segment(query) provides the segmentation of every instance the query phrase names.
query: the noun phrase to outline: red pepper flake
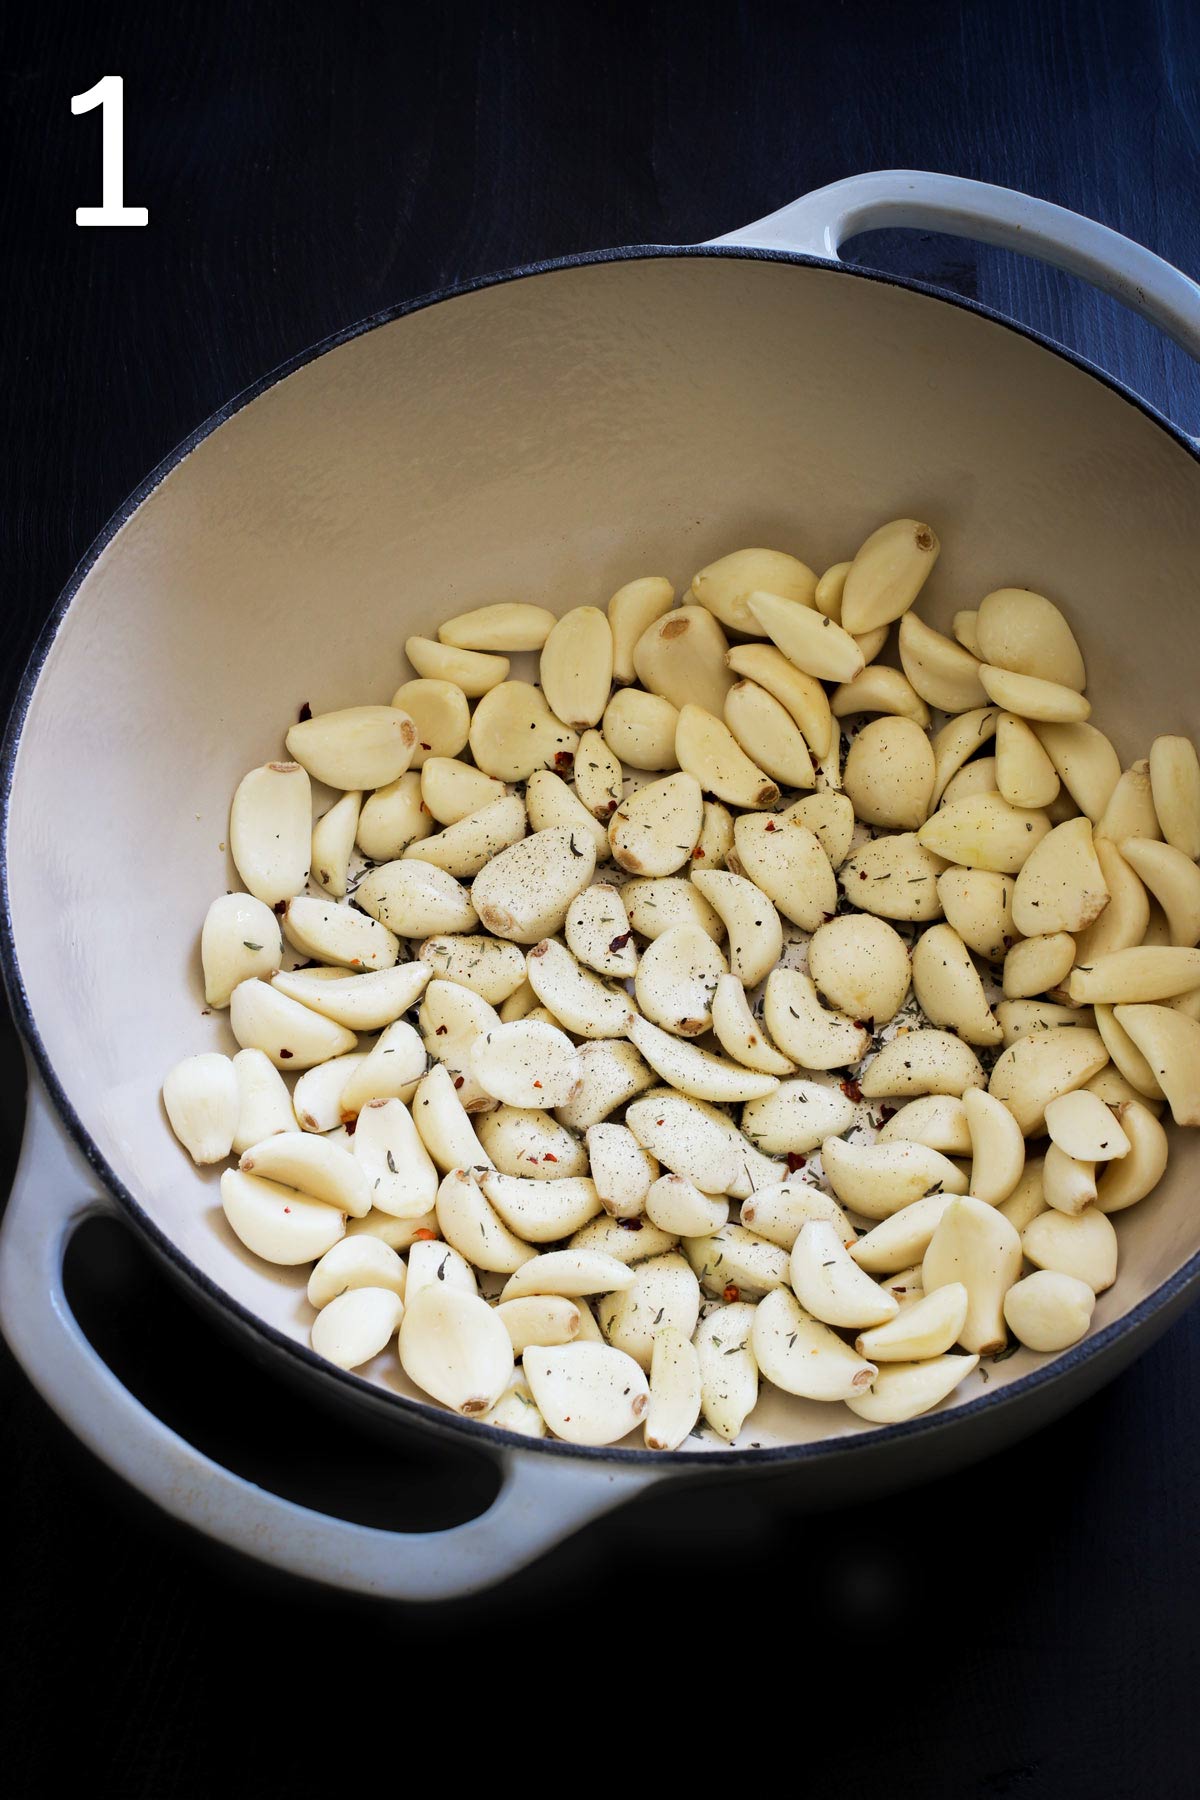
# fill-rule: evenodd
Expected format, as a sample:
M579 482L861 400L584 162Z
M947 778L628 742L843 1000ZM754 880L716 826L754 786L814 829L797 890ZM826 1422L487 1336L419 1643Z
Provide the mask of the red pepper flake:
M428 743L421 741L419 746L421 750L428 752L431 750L432 746Z
M838 1084L847 1098L856 1103L862 1100L863 1096L859 1081L849 1076Z
M461 1088L465 1082L465 1076L461 1074L454 1078L453 1086L456 1090Z
M290 1206L285 1205L283 1209L285 1214L290 1214L291 1210Z
M656 1124L661 1127L665 1122L664 1118L660 1118L656 1120Z
M531 1085L536 1089L541 1090L543 1086L542 1082L539 1080L535 1080Z
M445 1035L448 1031L448 1025L442 1024L436 1028L435 1035Z
M789 1173L794 1173L804 1169L807 1161L806 1156L796 1153L787 1153L786 1160L787 1169Z
M772 820L768 820L765 826L765 830L769 833L773 833L778 831L778 825Z
M553 760L555 768L563 775L573 770L575 757L571 751L561 750L554 754Z
M281 1048L279 1052L280 1058L284 1060L288 1060L292 1059L294 1053L290 1050L286 1048Z
M413 1237L414 1241L431 1241L436 1239L437 1234L432 1230L428 1228L419 1228L414 1232Z
M310 703L306 701L299 707L298 718L298 722L305 722L311 719L313 715Z
M628 944L632 935L632 931L628 931L615 937L609 942L608 949L610 953L614 953L618 952Z
M357 1115L350 1115L342 1114L342 1123L348 1135L354 1136L357 1124Z
M705 859L706 853L703 847L698 845L693 849L692 858L696 860Z
M734 1284L730 1283L725 1286L722 1291L722 1297L727 1302L736 1302L739 1298L740 1289Z
M559 1159L555 1153L545 1153L542 1159L544 1162L557 1163Z
M862 882L868 880L868 873L864 870L859 870L859 878Z

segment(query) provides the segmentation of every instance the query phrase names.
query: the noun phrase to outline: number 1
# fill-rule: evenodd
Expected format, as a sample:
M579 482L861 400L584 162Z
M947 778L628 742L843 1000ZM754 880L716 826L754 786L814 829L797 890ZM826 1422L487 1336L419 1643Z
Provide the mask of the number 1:
M71 98L71 113L78 115L100 107L102 112L102 204L98 207L78 207L75 216L77 226L145 226L148 222L148 210L143 207L131 207L123 203L123 77L107 74L88 90Z

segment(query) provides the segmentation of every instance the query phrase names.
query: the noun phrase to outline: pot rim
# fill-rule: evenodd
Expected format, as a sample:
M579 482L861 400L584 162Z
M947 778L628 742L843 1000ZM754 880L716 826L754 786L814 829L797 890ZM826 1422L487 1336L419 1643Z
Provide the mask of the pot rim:
M17 954L10 899L8 834L15 763L29 707L45 661L80 587L113 538L162 481L205 439L262 394L319 357L368 332L447 300L511 282L597 264L710 257L791 264L900 289L972 313L1027 340L1095 378L1165 432L1198 464L1200 445L1138 393L1085 357L986 305L914 279L791 251L742 245L625 245L540 260L458 282L372 313L288 358L238 392L181 440L122 502L80 558L30 652L7 719L0 755L0 966L14 1019L60 1120L105 1189L158 1255L190 1286L271 1347L360 1402L365 1398L407 1416L419 1427L444 1432L465 1444L642 1467L659 1476L678 1468L717 1474L724 1466L773 1468L832 1457L865 1453L946 1430L970 1418L1014 1405L1041 1387L1063 1381L1144 1324L1188 1289L1200 1285L1200 1251L1128 1313L1006 1387L902 1423L875 1427L866 1433L760 1448L658 1451L573 1445L552 1438L533 1439L459 1416L384 1389L330 1363L265 1320L220 1287L145 1210L89 1135L57 1075L33 1014Z

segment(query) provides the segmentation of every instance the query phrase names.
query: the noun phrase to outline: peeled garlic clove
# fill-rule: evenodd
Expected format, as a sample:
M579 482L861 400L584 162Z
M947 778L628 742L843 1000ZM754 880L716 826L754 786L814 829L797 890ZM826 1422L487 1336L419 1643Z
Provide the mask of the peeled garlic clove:
M745 1068L767 1075L784 1076L794 1073L794 1064L771 1044L767 1033L753 1016L742 983L733 973L719 976L713 999L712 1008L713 1030L726 1053Z
M552 1347L570 1343L579 1335L581 1317L580 1308L573 1302L560 1296L527 1296L500 1304L495 1310L508 1332L515 1356L521 1356L528 1347Z
M636 1362L618 1348L593 1343L578 1343L557 1348L530 1348L523 1359L526 1378L542 1415L553 1434L568 1442L596 1446L615 1442L634 1429L649 1405L649 1390L645 1375Z
M299 1072L355 1048L355 1034L286 996L261 980L247 980L234 989L230 1004L230 1026L241 1047L264 1050L276 1067Z
M853 681L836 688L830 703L833 716L839 718L865 713L894 715L906 717L924 730L930 723L929 709L901 672L885 665L876 664L867 668Z
M1053 1100L1046 1107L1045 1118L1046 1129L1054 1145L1076 1161L1105 1162L1127 1155L1131 1146L1120 1124L1110 1109L1094 1094L1078 1090Z
M1091 1009L1073 1007L1034 1000L1003 1001L997 1006L996 1014L1003 1031L1003 1040L1006 1048L1021 1037L1053 1027L1092 1026L1095 1020Z
M994 784L1009 804L1033 808L1047 807L1057 799L1060 786L1059 777L1049 757L1028 723L1010 711L999 716L996 731L996 779Z
M1183 1012L1165 1006L1128 1004L1116 1006L1115 1020L1128 1034L1149 1064L1170 1106L1175 1122L1180 1125L1200 1124L1200 1023Z
M1002 1042L1003 1032L989 1005L982 980L961 938L949 924L934 925L920 936L912 951L912 974L914 994L925 1016L936 1026L949 1028L974 1045L996 1045Z
M697 927L718 944L726 934L722 919L690 878L673 876L631 880L620 889L630 924L638 935L654 940L677 926Z
M635 994L640 1008L648 1020L679 1036L695 1036L711 1028L711 1002L719 976L727 971L724 957L706 933L695 926L679 925L657 936L641 955L635 978Z
M840 623L845 582L852 565L850 561L843 561L830 566L821 577L817 585L814 604L820 612Z
M531 828L536 832L558 827L566 827L591 839L598 860L606 860L611 852L606 826L593 817L576 793L553 771L543 769L534 772L526 786L525 803Z
M1012 807L998 794L973 796L942 807L919 828L918 839L927 850L961 865L1014 875L1051 828L1045 812Z
M1200 985L1200 949L1192 947L1160 946L1141 946L1108 953L1087 964L1076 965L1067 985L1071 1000L1078 1005L1098 1002L1111 1005L1155 1003L1184 994Z
M783 927L774 906L755 884L741 875L730 875L729 869L697 869L693 870L693 881L729 933L729 961L734 975L747 986L756 986L775 965L783 953Z
M704 799L701 832L692 853L693 862L696 867L714 871L721 871L733 846L733 816L719 801Z
M258 1049L240 1050L231 1061L237 1087L237 1119L231 1145L232 1151L239 1155L251 1145L277 1133L296 1133L299 1129L290 1094L278 1071L267 1056Z
M819 925L809 944L808 962L810 978L828 1001L854 1021L867 1020L880 1024L892 1018L902 1005L910 982L909 952L902 938L887 922L869 915L850 913Z
M1152 743L1149 761L1149 773L1155 813L1165 841L1193 861L1200 857L1200 761L1190 739L1180 736L1160 736Z
M873 1219L883 1219L920 1198L935 1187L950 1193L966 1192L966 1177L950 1160L923 1145L896 1140L867 1145L854 1144L837 1137L829 1137L820 1146L825 1177L839 1200L853 1211Z
M810 752L800 731L786 708L764 688L751 681L743 680L735 684L725 699L725 724L752 765L774 781L792 788L812 787L816 780ZM677 740L677 753L683 766L691 766L680 752ZM722 796L739 804L736 793ZM709 791L716 791L701 775L702 783Z
M423 800L423 786L425 770L407 772L396 781L377 790L369 796L362 807L357 824L357 843L364 856L375 862L384 862L401 857L411 844L430 835L435 822Z
M745 1421L757 1403L759 1390L758 1370L752 1346L753 1325L756 1309L751 1303L739 1302L712 1310L698 1324L693 1340L699 1361L701 1384L701 1410L706 1421L727 1443L735 1443Z
M804 606L812 606L818 578L806 564L783 552L756 548L733 552L704 567L693 578L690 590L693 600L709 609L726 628L753 636L759 627L748 605L748 597L761 588Z
M1000 713L997 708L984 706L972 709L948 720L947 724L936 733L932 741L935 756L936 774L933 804L938 805L950 781L987 742L996 735Z
M840 884L856 906L873 915L894 920L924 922L941 916L942 908L937 880L945 867L943 859L923 847L916 833L895 833L868 842L846 860L839 873Z
M399 937L423 938L441 933L471 931L479 924L470 893L442 869L424 861L408 858L387 863L369 872L360 882L355 892L356 904Z
M778 1083L776 1076L759 1073L689 1044L645 1019L634 1016L628 1028L629 1038L646 1061L664 1081L683 1094L708 1102L727 1103L758 1099L774 1091Z
M794 820L816 836L835 870L839 869L850 851L855 825L853 805L844 794L828 790L803 797L780 814L781 820Z
M419 775L421 801L432 819L445 826L452 825L506 796L504 783L453 757L430 756L424 762ZM387 853L399 857L402 847ZM372 854L363 844L365 853Z
M596 884L585 890L570 903L565 922L565 935L569 952L578 962L600 974L619 979L631 977L635 973L638 959L621 889L607 884Z
M476 876L471 895L481 921L495 935L520 943L533 944L560 931L572 900L588 886L595 871L595 847L590 837L565 826L537 832L501 852Z
M250 771L239 784L231 805L229 841L232 858L249 893L270 908L302 891L308 879L311 852L312 804L308 772L298 762L272 763Z
M235 1235L251 1252L266 1261L287 1266L312 1262L324 1255L345 1233L345 1215L335 1207L305 1197L291 1188L228 1168L220 1179L221 1199L226 1218Z
M1003 991L1006 999L1018 999L1058 989L1070 972L1075 953L1075 940L1069 933L1060 931L1048 935L1028 937L1014 945L1005 959L1003 974Z
M568 1036L558 1028L528 1019L505 1024L498 1022L475 1040L470 1053L471 1071L486 1093L509 1105L521 1107L552 1107L568 1103L581 1079L578 1052Z
M988 1086L991 1093L1008 1107L1025 1137L1041 1134L1047 1102L1084 1085L1107 1063L1108 1053L1098 1032L1084 1027L1059 1027L1022 1037L1004 1051L992 1070Z
M639 771L676 770L675 735L679 710L662 696L631 687L617 690L605 710L602 721L604 741L616 759Z
M447 1242L475 1268L509 1275L537 1255L533 1246L510 1230L483 1194L474 1170L460 1168L447 1172L437 1189L436 1210L438 1226Z
M519 946L481 934L446 934L426 939L419 947L420 965L404 965L408 968L422 965L429 971L426 981L432 976L470 988L491 1005L498 1006L516 992L525 982L525 957Z
M661 1254L676 1247L679 1234L660 1229L645 1217L633 1219L619 1219L602 1212L574 1233L568 1241L567 1250L587 1257L595 1253L604 1257L606 1267L611 1261L628 1268L649 1256ZM594 1292L609 1291L602 1288L588 1290Z
M948 1206L936 1228L922 1263L922 1281L927 1294L951 1282L962 1282L968 1293L967 1317L957 1339L965 1350L989 1355L1003 1348L1007 1340L1003 1311L1004 1295L1020 1277L1022 1268L1022 1239L1013 1225L993 1207L971 1197L958 1197Z
M405 641L405 655L420 677L452 683L460 689L467 698L478 698L507 678L510 666L507 657L462 649L420 636L412 636Z
M204 974L206 1004L213 1009L227 1007L234 988L247 979L274 974L283 959L279 923L271 907L249 893L231 893L214 899L205 917L201 939L201 956Z
M971 760L948 781L941 800L948 805L958 800L999 791L997 757L991 756ZM1001 797L1012 799L1007 794ZM1023 804L1014 800L1013 804Z
M1069 1156L1056 1144L1052 1142L1044 1158L1042 1178L1043 1196L1047 1205L1065 1214L1077 1215L1097 1199L1095 1163L1079 1161Z
M592 817L606 829L611 815L622 797L623 775L620 763L598 730L592 729L582 733L574 764L575 794Z
M852 562L844 580L841 605L841 623L847 631L857 635L900 618L912 606L936 562L941 544L929 524L910 519L897 519L878 528L863 543Z
M1033 729L1055 768L1063 785L1082 813L1095 823L1103 818L1121 774L1120 762L1110 741L1091 724L1086 722L1064 723L1038 722Z
M539 669L540 682L546 699L556 716L578 731L598 724L608 700L612 684L614 657L613 635L606 614L595 606L574 607L555 622L542 647Z
M345 1370L355 1369L370 1361L385 1349L396 1332L404 1313L403 1303L395 1293L385 1288L359 1287L337 1296L321 1311L311 1327L310 1340L315 1353Z
M418 1134L410 1114L402 1101L393 1098L370 1101L360 1112L352 1141L354 1158L363 1175L369 1205L393 1217L418 1218L434 1208L439 1183L438 1172Z
M1054 1352L1067 1348L1084 1336L1090 1324L1096 1296L1086 1283L1070 1275L1050 1270L1039 1270L1015 1284L1005 1298L1005 1318L1014 1335L1029 1348L1041 1352Z
M1149 761L1142 758L1121 774L1113 789L1108 803L1095 828L1095 839L1119 843L1127 837L1156 841L1162 839L1162 832L1154 806Z
M1129 1147L1127 1155L1106 1165L1097 1185L1097 1207L1104 1215L1116 1212L1134 1204L1151 1192L1165 1171L1168 1155L1168 1140L1163 1128L1149 1108L1135 1100L1119 1105L1117 1116Z
M1018 929L1027 936L1082 931L1102 913L1109 900L1109 891L1093 843L1091 822L1084 816L1055 827L1037 842L1017 874L1013 895L1013 916Z
M965 1324L969 1302L968 1290L960 1283L948 1283L907 1306L890 1320L861 1334L856 1340L855 1347L859 1354L877 1363L919 1362L942 1356L952 1348Z
M1000 1205L1015 1190L1024 1170L1025 1158L1024 1139L1014 1117L1005 1105L993 1095L982 1089L970 1088L963 1095L963 1106L970 1130L972 1162L970 1188L972 1196L990 1205Z
M378 1239L360 1234L342 1238L316 1262L308 1280L307 1295L310 1305L320 1310L345 1293L363 1289L387 1290L400 1299L404 1298L406 1274L405 1264L395 1250Z
M415 1386L450 1408L467 1416L477 1416L496 1404L512 1374L514 1362L512 1344L503 1322L484 1300L446 1284L428 1284L407 1301L398 1339L401 1366Z
M1007 1199L1000 1203L998 1209L1019 1232L1023 1232L1027 1224L1047 1207L1043 1189L1043 1158L1027 1160L1021 1178Z
M729 1209L727 1200L706 1194L685 1178L672 1172L659 1176L648 1189L644 1201L646 1215L654 1226L674 1237L703 1237L719 1230L727 1223Z
M791 1252L790 1277L793 1290L805 1311L822 1322L841 1328L866 1328L879 1325L894 1317L898 1310L898 1301L879 1287L850 1256L835 1227L826 1222L810 1221L802 1227Z
M362 1166L350 1152L320 1136L298 1132L286 1132L270 1136L250 1147L241 1156L239 1166L242 1171L296 1189L309 1198L322 1201L356 1217L364 1217L372 1208L372 1195Z
M410 1246L407 1269L405 1299L410 1304L422 1288L447 1288L473 1297L479 1292L475 1272L458 1252L442 1241L429 1238L417 1238Z
M948 868L938 876L936 885L938 898L948 921L970 950L990 961L1002 962L1019 935L1012 916L1013 880L994 871L971 868Z
M584 1145L549 1113L536 1109L502 1106L475 1116L474 1122L479 1142L488 1153L489 1160L502 1173L545 1180L554 1180L588 1174L588 1159Z
M1134 1091L1150 1100L1163 1101L1163 1091L1152 1067L1129 1035L1117 1021L1114 1007L1100 1003L1093 1010L1094 1021L1112 1060L1111 1064Z
M935 756L926 733L909 718L889 715L869 720L856 735L847 755L844 772L844 787L858 817L866 823L903 831L923 825L929 814L935 778Z
M482 652L513 653L540 650L556 621L554 613L533 604L516 602L501 602L481 607L446 620L438 629L439 642L456 648Z
M526 826L526 802L518 795L504 795L442 830L410 846L404 855L438 867L455 878L469 878L479 873L492 858L524 837Z
M197 1165L206 1165L224 1160L230 1153L239 1118L239 1087L232 1060L220 1053L205 1053L182 1059L167 1075L162 1091L165 1110L174 1133Z
M501 1025L496 1010L474 992L455 983L434 979L426 988L418 1018L425 1051L448 1069L462 1104L467 1111L486 1110L498 1097L482 1084L473 1062L474 1048L485 1036Z
M679 709L692 702L719 717L732 677L724 663L728 642L714 615L701 605L685 605L666 614L650 625L634 647L633 662L636 676L644 687ZM613 742L605 728L606 740Z
M582 1132L655 1084L655 1078L633 1046L624 1040L594 1040L583 1043L579 1048L581 1074L579 1086L571 1102L555 1110L559 1122L571 1130Z
M1109 1218L1094 1206L1074 1216L1049 1207L1032 1219L1020 1235L1025 1256L1037 1267L1073 1276L1083 1282L1097 1294L1112 1285L1116 1278L1118 1251L1117 1236Z
M608 1341L650 1372L655 1340L660 1329L674 1330L689 1342L698 1322L701 1296L697 1278L685 1257L675 1251L639 1262L634 1269L635 1281L629 1289L603 1297L598 1308L601 1328Z
M549 1435L547 1426L537 1407L530 1389L521 1370L515 1370L497 1404L479 1416L479 1422L529 1438L544 1439Z
M612 679L621 684L631 684L635 679L633 654L636 644L651 625L673 607L675 598L674 586L664 577L643 577L625 584L608 601L607 616L612 638L613 654Z
M386 927L355 909L301 894L290 900L282 916L284 936L300 954L325 963L356 970L378 970L391 968L398 960L399 941Z
M388 1026L366 1057L352 1067L348 1065L338 1102L342 1122L353 1118L371 1100L395 1098L406 1103L411 1100L426 1069L425 1048L417 1031L402 1018Z
M430 756L456 758L466 745L470 726L470 712L465 691L451 680L422 677L401 685L392 698L392 706L409 714L416 729L417 742L409 766L419 769Z
M730 1191L738 1175L738 1148L728 1129L728 1120L711 1105L662 1087L628 1105L625 1122L639 1143L666 1168L689 1179L706 1193L724 1194Z
M819 681L797 668L774 644L738 644L727 652L726 663L732 672L754 683L780 704L794 721L813 756L821 760L828 755L833 739L833 725L829 699ZM810 780L799 785L812 785Z
M731 730L722 720L690 703L685 703L680 711L676 729L675 751L680 767L695 777L702 789L733 805L750 808L770 808L779 800L779 787L745 753Z
M1182 851L1167 843L1128 838L1121 841L1120 854L1161 905L1166 916L1172 943L1177 946L1194 947L1200 940L1200 868Z
M756 590L747 597L747 604L759 627L798 669L816 679L841 683L853 680L865 667L865 657L851 634L815 609L764 590Z
M762 1151L778 1154L807 1154L826 1139L848 1129L854 1119L854 1105L838 1087L798 1079L781 1081L772 1094L763 1099L747 1103L742 1114L742 1129L751 1142Z
M886 1363L879 1369L870 1391L847 1401L848 1408L859 1417L873 1424L887 1424L904 1422L930 1410L948 1396L978 1366L979 1356L973 1355L946 1355L928 1360L909 1363Z
M347 889L349 861L355 845L362 798L361 792L347 792L313 826L311 842L311 866L314 877L325 890L337 898L345 897Z
M1083 694L1072 688L1034 676L1013 671L984 663L979 670L979 678L988 696L994 703L1025 720L1068 723L1082 721L1089 717L1092 707Z
M526 780L538 767L569 767L578 745L578 735L552 712L540 689L525 681L509 680L490 690L478 703L470 727L469 744L477 767L490 776L506 783Z
M648 1449L676 1450L690 1434L700 1414L702 1389L699 1356L688 1335L665 1325L656 1330L649 1372L649 1403L644 1420L644 1440Z
M903 1139L923 1144L948 1156L969 1156L972 1152L972 1141L964 1098L931 1094L913 1099L893 1113L878 1133L877 1143Z
M490 1154L477 1138L454 1085L454 1079L442 1064L435 1063L418 1084L411 1101L411 1115L422 1143L440 1171L447 1172L457 1168L492 1164Z
M955 639L973 655L982 660L982 654L979 643L977 622L978 618L978 609L965 609L955 612L952 623L952 629Z
M311 717L292 726L286 738L288 753L316 779L341 790L366 790L381 787L398 779L409 767L417 747L417 731L411 716L394 706L367 706L339 710Z
M874 1058L861 1079L862 1094L868 1098L937 1093L961 1096L968 1087L985 1087L986 1079L978 1059L968 1045L951 1033L937 1030L917 1030L892 1039Z
M316 1065L301 1075L294 1085L292 1100L295 1115L302 1131L326 1134L339 1128L354 1116L353 1111L343 1115L341 1096L349 1078L367 1061L367 1052L351 1052Z
M625 1125L610 1123L602 1123L589 1128L586 1141L593 1182L606 1211L617 1217L636 1217L643 1211L646 1194L659 1173L657 1161L641 1147Z
M764 1298L756 1309L752 1332L753 1355L761 1373L785 1392L820 1401L844 1400L869 1388L877 1373L875 1366L856 1354L831 1328L807 1314L788 1290L779 1287Z
M806 1069L826 1070L858 1063L870 1047L871 1033L852 1019L823 1007L811 978L795 969L774 968L767 981L764 997L763 1019L772 1037L791 1060Z
M849 1253L857 1265L872 1274L887 1274L906 1268L924 1256L935 1230L954 1195L941 1191L931 1192L893 1212L848 1246Z
M1107 904L1092 923L1076 936L1076 963L1089 964L1112 951L1140 946L1143 942L1150 918L1149 899L1141 880L1115 844L1106 839L1095 837L1093 847L1109 899Z
M987 695L979 676L980 663L958 644L929 627L910 611L901 618L898 636L899 653L904 673L914 690L928 705L944 712L961 713L987 704Z
M602 1209L594 1182L588 1177L567 1177L551 1181L505 1175L495 1170L484 1170L477 1175L481 1189L504 1224L523 1241L536 1244L556 1242L582 1227Z
M588 1038L610 1038L624 1035L634 1014L625 989L611 985L576 960L571 951L555 939L544 939L527 954L528 979L533 990L558 1021L569 1031ZM547 1104L539 1100L527 1104Z
M788 1256L781 1248L737 1223L729 1222L712 1234L682 1240L682 1247L701 1285L711 1294L729 1299L755 1297L787 1283L789 1269Z
M798 1179L794 1181L782 1181L758 1188L742 1203L740 1222L760 1236L790 1252L804 1225L812 1220L832 1225L840 1243L854 1243L854 1231L841 1208L831 1197L815 1187Z
M1012 671L1082 691L1086 680L1085 666L1076 639L1063 614L1053 602L1031 590L1007 588L988 594L977 609L976 626L980 649L986 661Z
M814 931L837 907L837 882L825 851L813 833L793 820L783 821L759 814L743 813L735 822L734 837L737 872L743 874L767 895L783 915L806 931Z
M633 1270L602 1251L585 1248L571 1248L543 1253L526 1263L509 1278L500 1296L502 1302L528 1295L557 1295L572 1298L624 1290L634 1285L636 1276Z

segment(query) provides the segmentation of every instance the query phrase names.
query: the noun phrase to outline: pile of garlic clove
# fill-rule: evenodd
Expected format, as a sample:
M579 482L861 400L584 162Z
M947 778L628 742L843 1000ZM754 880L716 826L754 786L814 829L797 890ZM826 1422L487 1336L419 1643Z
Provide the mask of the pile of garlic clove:
M699 571L682 606L665 578L632 580L602 609L485 605L404 646L415 675L385 704L306 717L286 733L288 759L247 773L233 799L229 844L244 890L213 901L200 937L207 1007L226 1009L239 1053L189 1056L169 1073L162 1093L171 1127L198 1164L238 1159L220 1178L225 1220L244 1246L274 1265L308 1266L313 1348L343 1369L363 1368L394 1346L407 1379L439 1405L525 1435L675 1449L694 1433L736 1443L766 1384L883 1425L927 1412L1011 1341L1051 1354L1081 1339L1118 1268L1114 1215L1150 1194L1167 1165L1166 1107L1178 1125L1200 1124L1200 763L1189 739L1163 735L1127 770L1091 718L1080 646L1056 604L1024 588L993 591L942 635L912 610L940 550L930 526L891 520L822 577L782 551L742 549ZM512 677L519 655L538 655L537 682ZM313 821L313 781L338 795ZM896 625L899 668L878 661Z

